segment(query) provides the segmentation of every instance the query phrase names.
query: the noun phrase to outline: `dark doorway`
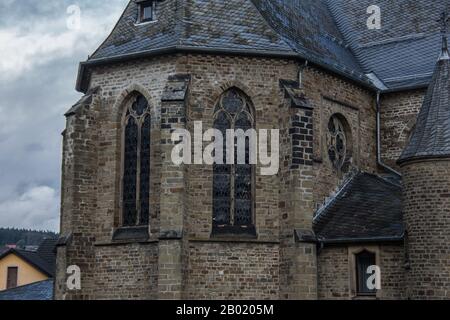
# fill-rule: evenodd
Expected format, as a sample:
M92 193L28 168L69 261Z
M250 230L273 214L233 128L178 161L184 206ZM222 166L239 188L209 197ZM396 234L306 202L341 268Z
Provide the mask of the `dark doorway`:
M7 274L7 289L11 289L17 287L18 281L18 267L8 267Z

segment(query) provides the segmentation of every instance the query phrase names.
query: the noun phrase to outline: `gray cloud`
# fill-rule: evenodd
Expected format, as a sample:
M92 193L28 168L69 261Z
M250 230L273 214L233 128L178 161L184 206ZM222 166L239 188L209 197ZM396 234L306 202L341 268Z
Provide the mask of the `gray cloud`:
M64 112L79 99L80 95L74 89L78 63L91 54L107 35L120 15L128 0L97 1L83 0L78 1L58 0L2 0L0 4L0 45L2 52L0 63L0 226L58 230L59 226L59 204L61 145L61 133L65 126ZM81 10L81 28L77 30L68 30L67 25L67 8L73 4L78 4Z

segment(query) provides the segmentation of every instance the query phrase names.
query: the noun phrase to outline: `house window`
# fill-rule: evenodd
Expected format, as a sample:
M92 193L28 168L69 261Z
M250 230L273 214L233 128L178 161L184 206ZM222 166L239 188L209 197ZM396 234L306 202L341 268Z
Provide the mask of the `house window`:
M139 3L139 22L143 23L155 20L155 14L156 2L154 1L146 1Z
M254 128L254 120L250 101L245 95L236 89L231 89L222 95L215 109L214 120L214 128L220 131L224 137L223 146L223 164L214 163L213 170L213 233L247 233L251 234L255 233L253 213L253 181L254 167L250 162L250 137L245 137L245 162L239 165L237 160L239 145L236 137L234 143L235 164L227 164L227 139L226 130L231 129L236 130L241 129L245 132L249 129Z
M18 267L8 267L7 272L7 289L11 289L17 287L18 283Z
M355 255L356 264L356 268L357 294L360 296L376 296L376 289L370 289L367 282L371 274L367 272L369 267L376 265L376 254L372 253L365 250Z
M123 225L127 227L148 225L150 212L149 204L150 192L150 162L151 152L150 143L151 125L150 108L148 102L142 95L138 95L130 106L126 112L124 124L123 163L122 191Z

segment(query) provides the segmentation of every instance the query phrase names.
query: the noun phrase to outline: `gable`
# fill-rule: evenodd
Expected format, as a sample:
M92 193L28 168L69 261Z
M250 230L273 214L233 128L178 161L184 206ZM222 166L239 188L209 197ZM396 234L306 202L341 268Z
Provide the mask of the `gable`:
M54 275L55 270L56 258L51 259L47 260L40 256L37 252L21 250L17 249L10 249L2 254L0 257L0 265L6 261L10 261L11 260L20 262L20 264L29 266L50 277Z
M0 260L0 290L5 289L6 287L6 283L7 273L8 267L18 267L18 284L21 285L43 280L48 279L49 275L47 274L37 266L26 260L15 253L11 252L4 255Z

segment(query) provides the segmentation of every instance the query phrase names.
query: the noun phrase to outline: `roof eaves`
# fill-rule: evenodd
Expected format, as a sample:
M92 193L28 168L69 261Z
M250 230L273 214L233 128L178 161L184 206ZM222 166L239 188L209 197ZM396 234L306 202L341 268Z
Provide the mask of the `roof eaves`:
M293 51L253 50L222 48L202 47L184 46L172 46L153 50L148 50L135 53L114 56L106 58L92 59L80 63L78 73L76 88L77 91L87 93L89 79L85 79L86 68L99 65L121 62L129 60L156 56L158 55L183 52L197 53L218 54L253 56L300 59L307 60L312 64L334 73L352 81L371 91L378 91L377 87L364 75L357 72L346 70L337 65L331 65L319 60L306 52L300 53Z
M129 54L123 54L106 58L92 59L80 63L77 80L76 90L80 92L86 93L87 89L87 81L84 80L84 76L87 67L107 64L121 62L135 59L151 57L166 54L182 52L207 53L220 54L230 54L250 56L266 56L284 58L298 58L298 54L293 51L254 50L218 48L183 46L176 45L178 46L171 46L157 49L147 50Z
M450 153L447 153L443 154L437 154L439 155L434 154L426 155L427 154L421 155L414 155L412 156L399 159L397 162L398 165L402 166L407 163L413 162L417 162L431 160L446 160L450 159Z
M423 84L410 85L398 86L391 88L393 87L389 87L388 89L380 91L380 93L384 94L391 93L403 92L407 91L411 91L415 90L424 89L428 88L429 84L427 84L423 83Z
M19 250L13 249L11 249L1 256L0 255L0 259L9 254L14 254L16 255L39 270L45 274L50 277L53 277L53 274L48 270L42 266L38 265L38 264L28 257L24 253Z
M10 248L7 249L7 250L0 254L0 260L7 256L8 255L12 253L13 253L14 249Z
M390 236L372 237L340 238L336 238L324 239L319 237L318 240L319 243L328 244L339 244L358 243L362 243L383 242L400 242L404 240L405 233L403 232L401 235L397 236Z

